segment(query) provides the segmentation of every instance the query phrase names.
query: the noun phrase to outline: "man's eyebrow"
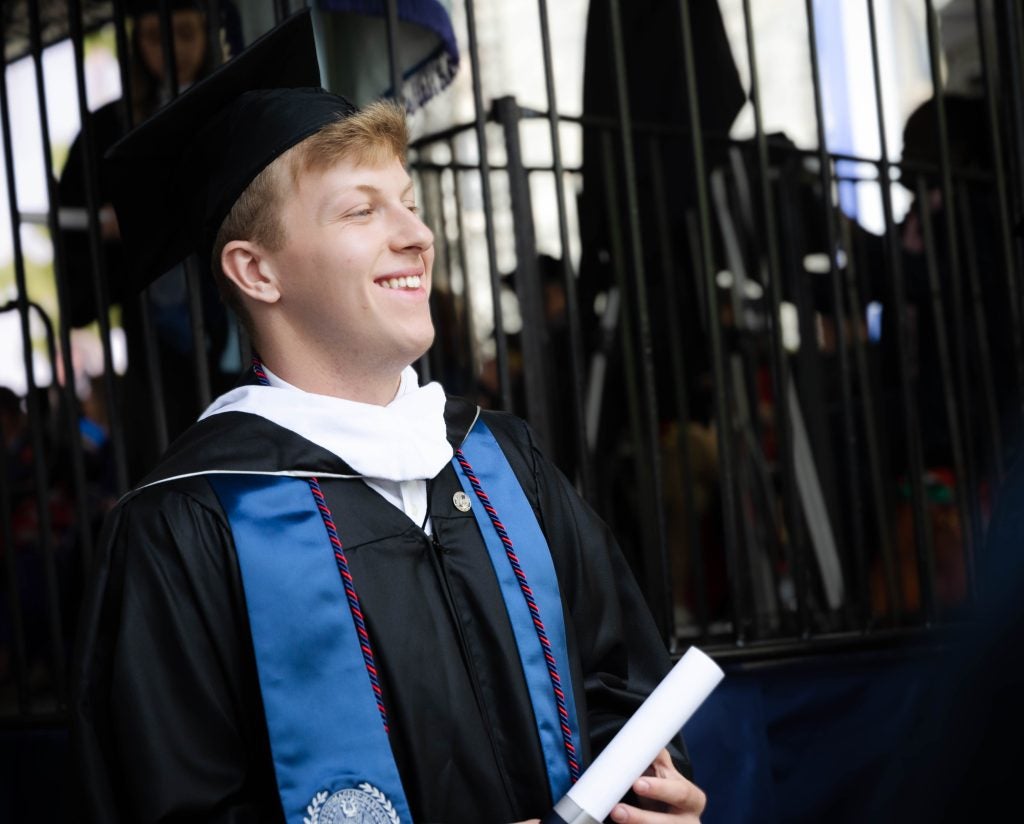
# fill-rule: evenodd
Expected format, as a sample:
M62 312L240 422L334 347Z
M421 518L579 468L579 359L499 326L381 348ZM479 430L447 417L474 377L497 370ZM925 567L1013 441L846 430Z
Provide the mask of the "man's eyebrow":
M354 190L371 194L376 194L382 192L383 190L372 184L360 184L351 188L355 189ZM406 196L415 187L411 178L401 192L402 197Z

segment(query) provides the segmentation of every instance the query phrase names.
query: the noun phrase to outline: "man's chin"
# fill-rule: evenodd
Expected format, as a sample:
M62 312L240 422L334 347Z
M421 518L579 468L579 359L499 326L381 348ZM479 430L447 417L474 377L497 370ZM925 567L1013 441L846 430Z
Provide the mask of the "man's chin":
M417 361L428 353L432 347L434 342L434 336L431 336L430 341L426 345L421 348L419 352L413 360L413 362Z
M435 333L432 329L429 338L425 336L423 340L415 344L410 345L405 354L406 366L414 364L427 354L435 341Z

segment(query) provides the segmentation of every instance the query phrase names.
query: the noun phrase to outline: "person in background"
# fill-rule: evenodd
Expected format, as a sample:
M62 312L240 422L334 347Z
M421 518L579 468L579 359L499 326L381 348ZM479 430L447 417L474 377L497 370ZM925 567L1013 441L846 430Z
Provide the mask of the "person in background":
M66 280L70 290L71 326L82 327L97 319L96 276L86 219L88 163L97 171L97 220L101 242L101 270L109 304L121 306L121 323L125 331L129 364L121 387L120 416L125 423L130 478L136 479L157 459L159 438L153 411L154 398L146 363L146 338L141 298L127 294L131 273L126 270L118 222L111 205L110 181L104 173L102 157L132 125L143 122L179 93L209 74L220 57L210 45L206 9L203 0L171 0L169 4L175 68L174 80L168 77L158 0L134 0L126 5L131 18L129 67L130 95L101 107L90 114L91 157L87 156L83 134L72 143L57 189L62 218L61 240ZM167 438L171 440L192 423L202 407L195 376L195 352L185 270L179 263L158 278L144 296L155 343L155 355L166 415ZM221 363L232 343L229 317L205 273L206 262L200 262L202 318L206 336L204 352L214 394L229 387L235 371L232 365ZM226 30L233 33L227 40L238 44L237 12L228 0L217 4L225 18Z

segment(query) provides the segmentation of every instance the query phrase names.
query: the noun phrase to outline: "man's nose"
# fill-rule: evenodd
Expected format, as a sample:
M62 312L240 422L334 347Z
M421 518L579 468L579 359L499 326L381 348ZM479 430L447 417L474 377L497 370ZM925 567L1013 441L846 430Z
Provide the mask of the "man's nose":
M393 239L398 247L405 249L415 248L421 251L428 249L433 245L434 237L431 230L416 213L404 208L403 213Z

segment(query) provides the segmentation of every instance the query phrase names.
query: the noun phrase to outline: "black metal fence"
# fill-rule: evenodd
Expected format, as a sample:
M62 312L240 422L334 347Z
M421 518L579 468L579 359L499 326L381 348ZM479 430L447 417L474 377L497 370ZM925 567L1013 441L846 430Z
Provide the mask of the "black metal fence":
M655 30L638 25L636 8L616 0L593 1L589 11L583 112L567 116L556 98L548 3L537 1L548 108L538 112L509 97L485 99L474 1L462 0L464 71L471 76L474 118L416 139L409 158L438 250L433 301L439 339L420 370L452 391L524 415L556 461L617 533L669 644L699 643L723 656L750 656L906 638L963 617L976 601L987 519L1017 447L1024 402L1020 285L1024 258L1024 14L1018 4L975 0L973 7L982 84L974 97L946 93L936 4L922 0L933 89L930 101L908 122L901 162L892 162L874 0L863 0L871 35L860 63L872 78L880 153L868 158L829 150L813 0L804 3L817 149L765 130L751 2L742 0L749 83L740 84L716 4L678 0L656 4ZM0 309L17 315L27 388L23 398L4 394L0 497L0 717L12 724L63 721L66 669L79 593L104 513L191 418L229 384L247 344L223 309L212 300L202 264L193 262L140 297L124 290L97 160L106 146L142 115L125 3L28 2L6 6L1 22L8 62L28 58L33 64L49 209L35 217L19 207L9 87L0 83L0 104L14 281L13 299ZM69 38L82 129L66 166L55 168L49 134L44 49ZM46 225L53 250L52 283L60 321L44 327L48 381L39 378L33 317L49 318L32 297L21 232L32 221ZM85 32L112 19L124 94L105 119L86 107ZM290 3L207 2L207 68L222 59L223 29L268 25L290 11ZM76 383L72 327L95 323L103 365L88 392ZM883 232L869 232L842 209L840 191L866 191L882 205ZM399 3L380 3L391 89L403 87L398 51ZM542 192L553 192L560 254L540 253L536 228ZM171 2L160 3L162 53L171 57L160 99L176 95ZM546 123L550 163L529 164L521 139L534 120ZM728 126L746 99L753 107L754 136L731 139ZM892 203L896 180L913 194L913 206L899 219ZM169 292L178 295L179 334L164 336ZM561 148L568 133L583 142L582 162L568 165ZM114 324L124 329L130 365L119 375ZM501 242L514 247L514 271L498 268ZM485 249L486 273L472 270L473 246ZM656 30L659 42L638 50L636 35Z

